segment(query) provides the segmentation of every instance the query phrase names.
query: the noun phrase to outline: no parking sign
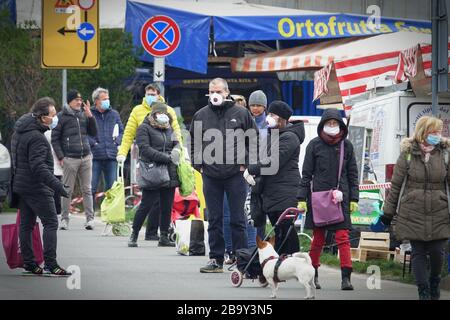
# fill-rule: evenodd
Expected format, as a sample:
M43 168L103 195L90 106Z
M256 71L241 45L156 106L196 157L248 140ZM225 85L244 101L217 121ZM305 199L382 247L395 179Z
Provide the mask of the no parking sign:
M180 29L177 23L171 18L167 16L153 16L144 23L141 29L140 37L141 43L145 50L151 55L155 57L164 57L170 55L177 49L181 39Z

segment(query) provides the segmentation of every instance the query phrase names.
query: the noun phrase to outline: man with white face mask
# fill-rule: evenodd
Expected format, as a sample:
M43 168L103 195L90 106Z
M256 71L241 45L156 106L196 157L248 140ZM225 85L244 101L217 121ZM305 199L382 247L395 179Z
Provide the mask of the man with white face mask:
M223 209L224 193L226 193L231 214L230 219L232 242L234 252L238 249L247 247L246 219L244 213L244 205L247 193L247 186L242 174L245 169L246 163L241 163L240 156L245 155L247 163L250 143L246 143L244 148L237 150L237 140L242 138L247 130L252 129L257 136L257 127L248 110L236 105L229 95L228 83L223 79L217 78L211 81L209 85L209 101L207 105L195 113L190 127L191 141L191 157L195 169L202 172L203 184L209 223L208 231L210 250L209 256L210 260L205 267L200 268L201 273L223 273L223 266L225 247L223 232ZM233 155L233 159L227 159L226 154ZM209 134L215 135L213 139L207 138ZM232 137L234 143L226 143ZM222 140L223 146L217 141ZM200 144L202 150L197 150Z

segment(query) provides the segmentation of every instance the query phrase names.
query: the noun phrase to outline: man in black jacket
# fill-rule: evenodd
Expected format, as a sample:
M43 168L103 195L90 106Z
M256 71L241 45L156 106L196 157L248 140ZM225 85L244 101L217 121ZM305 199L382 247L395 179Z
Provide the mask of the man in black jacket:
M58 276L66 276L70 274L58 266L56 259L57 237L58 220L53 195L56 191L64 197L68 196L67 190L59 180L53 175L53 160L51 148L43 133L53 126L57 121L54 99L46 97L36 101L30 112L22 116L16 123L11 143L13 164L13 192L19 199L20 219L20 237L21 251L24 262L24 269L29 273L39 275L46 273ZM44 270L36 263L32 247L32 234L38 215L44 227L43 233L44 255L45 265Z
M96 121L91 112L89 100L84 104L80 93L76 90L70 90L67 95L67 103L58 114L59 122L55 129L52 130L52 145L57 156L63 168L63 183L69 187L69 197L62 199L61 222L60 230L67 230L69 222L69 212L71 197L77 178L80 182L86 219L85 229L90 230L94 229L94 222L93 199L91 191L92 169L92 156L88 136L95 137L97 133Z
M223 208L224 192L226 192L231 214L230 221L233 249L234 253L238 249L247 247L246 221L244 213L244 205L247 193L247 186L242 174L249 160L250 153L249 142L245 143L245 136L254 136L257 140L257 127L251 115L247 109L237 106L230 97L227 83L224 79L216 78L209 83L209 103L194 115L190 129L191 137L191 158L196 169L202 173L204 194L207 208L209 225L208 230L210 251L209 256L210 260L205 267L200 268L201 273L214 273L223 272L223 264L225 249L223 234ZM253 141L255 145L258 141Z

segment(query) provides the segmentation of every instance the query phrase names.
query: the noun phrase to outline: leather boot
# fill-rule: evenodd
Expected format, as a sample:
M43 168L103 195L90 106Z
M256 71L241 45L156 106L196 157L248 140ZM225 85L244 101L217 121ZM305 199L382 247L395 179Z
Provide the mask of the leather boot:
M314 284L315 284L316 289L321 289L321 287L318 280L318 268L319 267L315 268Z
M429 290L431 300L439 300L440 298L440 285L441 277L439 276L435 277L430 277L429 282L429 286L430 292Z
M128 247L137 247L138 232L133 231L128 242Z
M159 247L175 247L175 243L170 241L167 233L161 233L161 235L158 244Z
M342 279L341 286L341 290L354 290L354 289L350 281L352 270L352 268L344 267L342 267L341 270L341 275Z
M419 300L430 300L430 288L428 284L417 285L418 288Z

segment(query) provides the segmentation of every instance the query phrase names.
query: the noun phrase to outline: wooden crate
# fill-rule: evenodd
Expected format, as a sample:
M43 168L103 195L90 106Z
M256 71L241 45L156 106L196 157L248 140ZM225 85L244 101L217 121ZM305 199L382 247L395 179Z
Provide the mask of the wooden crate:
M390 242L390 238L389 233L381 233L365 232L361 232L361 236L358 248L351 248L351 257L352 261L357 261L364 262L370 259L382 259L389 260L391 255L395 255L395 251L389 251Z

